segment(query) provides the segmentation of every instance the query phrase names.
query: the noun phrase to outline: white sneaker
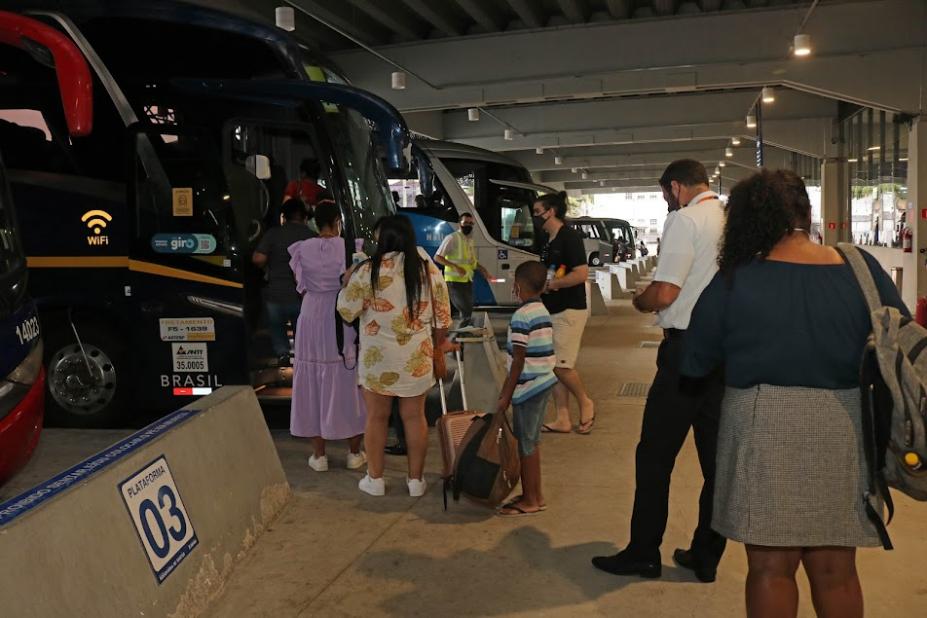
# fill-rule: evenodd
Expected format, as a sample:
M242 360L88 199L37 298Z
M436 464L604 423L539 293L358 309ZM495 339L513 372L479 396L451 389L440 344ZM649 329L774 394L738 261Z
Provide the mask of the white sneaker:
M373 496L385 496L385 481L382 477L377 479L371 478L368 473L358 482L358 488L363 492Z
M361 468L367 462L366 453L362 451L356 454L349 452L347 456L347 468L351 470L355 470Z
M419 497L424 495L427 488L427 484L424 478L420 479L411 479L407 478L407 482L409 493L411 497Z
M309 457L308 464L310 468L317 472L324 472L329 470L327 455L316 458L314 454Z

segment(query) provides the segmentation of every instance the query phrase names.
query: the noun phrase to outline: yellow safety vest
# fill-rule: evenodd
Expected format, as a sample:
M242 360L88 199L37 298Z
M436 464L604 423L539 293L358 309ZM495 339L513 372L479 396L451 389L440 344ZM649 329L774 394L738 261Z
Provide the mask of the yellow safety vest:
M463 275L459 274L456 270L446 265L443 273L447 282L467 283L473 280L474 272L478 263L474 254L472 243L468 237L458 230L453 234L457 236L451 241L452 251L443 256L450 261L461 266L465 271Z

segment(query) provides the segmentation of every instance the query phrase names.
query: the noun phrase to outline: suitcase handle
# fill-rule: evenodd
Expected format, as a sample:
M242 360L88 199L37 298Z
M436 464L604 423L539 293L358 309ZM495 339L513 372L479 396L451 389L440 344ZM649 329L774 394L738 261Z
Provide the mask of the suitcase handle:
M467 410L469 409L464 382L464 370L461 356L460 349L455 349L455 357L457 364L460 381L463 409ZM438 381L442 411L442 416L447 415L448 412L443 380L439 378Z

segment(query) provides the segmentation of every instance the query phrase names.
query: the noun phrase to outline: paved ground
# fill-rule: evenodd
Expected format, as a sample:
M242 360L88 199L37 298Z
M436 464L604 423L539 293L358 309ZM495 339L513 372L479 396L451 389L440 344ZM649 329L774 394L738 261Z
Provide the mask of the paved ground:
M330 451L331 471L320 475L305 467L308 446L279 430L273 433L295 494L285 511L235 570L224 591L207 614L212 617L374 616L742 616L745 562L741 545L731 545L720 567L718 583L701 585L669 561L673 547L685 546L695 522L700 477L691 440L681 454L673 481L670 520L664 547L664 577L658 581L614 577L592 569L589 557L612 552L625 543L633 495L634 454L644 400L617 396L622 384L651 381L656 350L639 346L642 340L657 341L661 334L625 302L612 303L610 316L594 318L586 330L579 368L598 406L598 421L593 435L544 435L543 442L544 484L550 510L534 517L505 521L478 507L461 502L443 511L437 476L440 455L434 446L429 454L428 479L433 485L422 499L409 499L404 486L404 458L388 458L389 496L374 499L358 492L355 485L361 474L343 469L344 447L334 444ZM861 554L860 567L870 616L925 615L927 584L922 567L927 545L921 522L927 517L927 505L901 499L891 531L899 549L890 553L868 549ZM129 432L81 432L49 430L33 463L0 493L5 498L98 450ZM801 616L813 615L803 581Z

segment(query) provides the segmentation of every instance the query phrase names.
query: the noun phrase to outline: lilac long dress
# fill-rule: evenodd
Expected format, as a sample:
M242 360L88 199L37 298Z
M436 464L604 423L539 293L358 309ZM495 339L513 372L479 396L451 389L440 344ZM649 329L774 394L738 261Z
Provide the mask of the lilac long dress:
M364 433L366 413L360 389L357 384L355 341L356 333L352 327L344 325L344 359L338 352L336 337L336 301L341 287L340 276L345 270L345 240L339 237L331 238L313 238L293 244L288 249L291 256L290 266L294 273L298 291L304 296L297 325L290 430L291 434L298 437L321 437L328 440L346 439Z

